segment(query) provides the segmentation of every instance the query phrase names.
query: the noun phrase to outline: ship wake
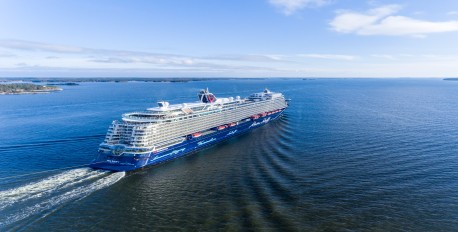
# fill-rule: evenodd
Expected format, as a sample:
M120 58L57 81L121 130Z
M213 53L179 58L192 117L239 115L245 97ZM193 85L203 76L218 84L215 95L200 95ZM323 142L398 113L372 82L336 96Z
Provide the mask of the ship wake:
M53 175L35 182L33 182L11 189L0 191L0 229L19 221L39 214L43 217L49 214L60 205L73 201L81 199L96 191L109 186L115 183L125 176L125 172L118 172L114 173L100 170L95 170L88 168L78 168Z

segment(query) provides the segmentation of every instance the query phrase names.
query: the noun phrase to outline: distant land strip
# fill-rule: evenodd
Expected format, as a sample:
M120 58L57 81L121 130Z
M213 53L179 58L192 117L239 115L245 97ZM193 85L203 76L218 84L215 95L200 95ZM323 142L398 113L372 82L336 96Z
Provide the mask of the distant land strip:
M17 82L19 81L37 83L65 83L57 85L75 85L68 83L89 82L127 82L131 81L148 82L182 82L201 81L224 80L238 79L263 80L266 78L134 78L136 77L128 78L129 77L121 78L110 78L106 77L96 78L64 78L66 77L58 78L40 78L25 77L21 78L0 78L0 82Z
M21 94L33 94L48 93L56 91L60 91L63 89L55 86L49 86L39 85L24 83L14 83L12 84L0 84L0 95Z

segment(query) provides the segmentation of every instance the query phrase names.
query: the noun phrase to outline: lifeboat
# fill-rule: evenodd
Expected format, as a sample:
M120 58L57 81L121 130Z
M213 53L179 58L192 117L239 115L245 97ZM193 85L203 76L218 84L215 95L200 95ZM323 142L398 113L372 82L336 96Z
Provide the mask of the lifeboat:
M260 115L263 117L267 116L267 113L265 112Z
M226 125L220 125L222 126L218 126L217 129L218 130L222 130L226 128Z
M197 133L193 133L192 136L194 138L200 137L202 134L199 132L195 132Z
M228 124L229 127L232 127L237 125L237 124L233 122L233 123Z
M253 119L258 119L259 117L259 115L254 115L250 117Z

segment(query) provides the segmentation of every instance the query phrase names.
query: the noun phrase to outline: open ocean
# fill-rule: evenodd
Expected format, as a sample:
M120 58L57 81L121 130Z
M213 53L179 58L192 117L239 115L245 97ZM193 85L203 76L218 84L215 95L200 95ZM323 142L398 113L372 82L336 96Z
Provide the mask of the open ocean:
M437 79L268 79L264 80L222 80L181 83L152 83L138 82L116 83L82 83L78 86L62 86L64 91L49 94L29 95L0 95L0 231L216 231L448 231L458 231L458 81L445 81ZM156 105L156 100L168 100L172 103L197 100L197 91L206 87L217 96L227 97L239 95L244 97L253 92L260 92L266 87L293 100L281 119L195 154L161 165L130 173L114 173L90 169L84 166L92 160L112 120L120 119L122 113L140 110Z

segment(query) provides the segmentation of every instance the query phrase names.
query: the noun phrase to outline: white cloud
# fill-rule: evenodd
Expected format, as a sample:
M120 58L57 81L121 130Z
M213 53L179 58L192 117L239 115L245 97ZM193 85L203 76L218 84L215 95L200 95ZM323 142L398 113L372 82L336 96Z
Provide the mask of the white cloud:
M456 76L458 69L456 62L458 55L450 54L429 54L425 53L413 54L391 54L383 53L371 55L357 54L337 54L321 53L317 51L300 54L238 54L195 56L188 56L177 54L160 54L147 51L143 52L124 50L115 50L95 48L89 48L41 43L30 41L8 41L0 40L0 54L14 54L13 58L0 58L0 77L5 76L13 77L32 76L54 77L71 76L77 77L88 76L126 77L130 76L147 77L207 77L305 77L398 77L402 76L433 77Z
M390 60L397 60L397 59L394 55L382 54L372 54L371 56L375 58L380 58Z
M238 61L259 62L288 62L282 59L283 55L278 55L272 54L274 55L264 54L243 54L245 55L239 54L238 55L232 54L221 54L223 55L210 56L202 57L203 59L212 60L217 60Z
M124 50L117 50L103 49L89 48L74 46L55 44L45 43L32 41L8 39L0 39L0 47L6 49L23 50L21 51L36 52L58 53L67 54L89 54L100 55L123 56L127 56L150 57L152 56L157 57L183 57L176 55L155 53L149 52L130 51Z
M11 53L7 52L4 53L0 51L0 58L8 58L16 56L15 55Z
M377 8L369 10L366 14L357 13L353 12L345 11L338 12L338 14L330 23L333 29L338 32L347 33L358 31L366 27L374 24L381 19L398 11L399 11L400 7L399 5L388 5L386 6Z
M226 55L202 56L200 57L175 54L166 54L150 52L122 50L117 50L71 46L21 40L4 40L0 39L0 48L37 54L42 54L47 60L68 57L72 57L93 63L106 64L152 64L176 66L185 65L198 65L210 62L230 61L239 62L257 62L261 63L278 62L290 62L286 60L282 60L282 55L268 54L241 54L237 55L231 54ZM0 51L0 57L13 57L12 53ZM58 54L58 56L53 55Z
M344 60L349 61L354 60L358 57L349 55L331 54L300 54L299 57L312 58L325 59L340 60Z
M58 57L48 54L59 54L63 56L65 55L74 57L80 60L85 60L89 62L100 63L113 64L117 63L121 64L126 63L143 63L150 64L173 65L194 65L193 57L170 54L163 54L148 52L144 52L121 50L98 49L64 45L60 45L22 40L0 40L0 47L6 49L10 49L19 51L28 52L45 55L45 59L53 59ZM91 59L87 59L88 56Z
M321 6L326 4L330 2L329 0L269 0L269 3L280 9L285 15L289 15L293 14L297 11L303 9L307 7L317 6Z
M23 50L44 51L60 53L75 53L84 52L85 49L79 47L69 46L50 44L35 42L19 40L0 40L0 46L6 48Z
M448 21L438 22L414 19L406 16L394 15L401 9L401 5L388 5L372 9L364 13L345 11L338 12L337 15L330 23L331 28L336 31L343 33L354 33L360 35L373 35L408 36L424 37L426 34L435 33L458 31L458 21Z
M458 21L434 22L419 20L414 19L402 16L389 16L383 20L378 24L371 25L359 31L361 34L370 35L382 34L383 35L422 35L430 33L436 33L445 32L458 31Z
M10 51L15 51L18 55L9 59L5 59L0 64L0 75L12 75L17 76L24 75L30 71L36 70L38 74L32 74L35 76L40 73L46 73L50 75L58 75L64 72L71 70L77 73L85 72L90 73L96 73L101 72L112 73L119 70L135 73L139 70L145 73L163 74L180 73L184 70L188 71L190 76L205 76L205 73L221 73L227 76L234 72L238 75L249 75L260 76L252 73L264 73L261 75L265 75L276 70L271 66L272 62L278 62L281 56L275 55L242 55L230 57L207 56L203 57L172 54L163 54L151 52L144 52L124 50L117 50L71 46L20 40L0 40L0 59L3 54L6 58ZM251 65L256 62L260 65Z

